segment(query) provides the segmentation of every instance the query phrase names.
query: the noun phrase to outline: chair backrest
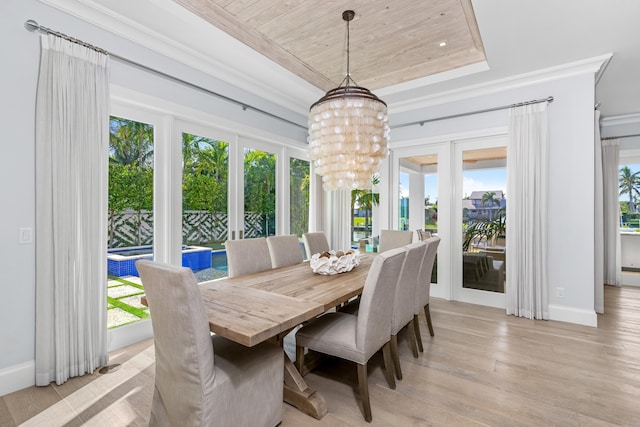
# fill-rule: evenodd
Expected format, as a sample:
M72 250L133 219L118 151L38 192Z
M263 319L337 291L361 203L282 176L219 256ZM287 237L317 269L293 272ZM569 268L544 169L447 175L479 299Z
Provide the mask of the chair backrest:
M359 306L356 330L356 347L363 352L366 358L370 357L386 343L390 340L391 320L394 294L406 255L405 248L396 248L377 255L372 263L365 282Z
M253 273L268 270L272 268L271 259L267 242L265 238L251 238L253 239L227 240L225 246L227 258L228 277L232 278L240 275Z
M416 231L418 238L419 241L423 241L428 239L432 237L432 233L431 232L419 229Z
M416 303L414 313L417 314L423 309L425 305L429 303L432 271L437 251L439 245L441 240L439 236L435 236L423 242L426 246L426 250L419 276L417 284L415 300Z
M406 257L402 271L399 277L394 299L391 327L391 334L396 335L406 325L413 320L414 314L416 291L418 284L419 276L425 254L427 247L423 242L416 242L404 247L406 251Z
M388 250L405 246L412 243L413 237L413 232L408 230L381 230L380 235L379 248L379 252L383 252Z
M159 393L167 416L173 425L195 425L207 413L208 397L213 391L215 374L214 365L214 353L205 306L195 277L190 269L146 260L138 260L136 264L145 292L151 315L155 349L155 393Z
M305 233L302 235L304 243L306 254L308 259L311 259L312 255L317 253L321 253L330 250L328 240L324 232L311 232L309 233Z
M298 237L295 235L288 235L284 236L270 236L266 239L270 255L272 268L276 268L301 263L303 262L302 250L300 246Z

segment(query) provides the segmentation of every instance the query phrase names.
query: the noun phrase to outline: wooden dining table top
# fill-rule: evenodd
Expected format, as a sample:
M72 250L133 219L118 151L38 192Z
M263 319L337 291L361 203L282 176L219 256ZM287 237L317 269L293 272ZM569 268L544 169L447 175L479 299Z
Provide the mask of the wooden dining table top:
M360 265L349 272L332 275L322 275L313 273L308 262L236 277L219 279L200 283L201 291L204 300L211 331L246 346L253 346L289 330L302 323L315 317L361 293L374 255L370 254L361 256Z

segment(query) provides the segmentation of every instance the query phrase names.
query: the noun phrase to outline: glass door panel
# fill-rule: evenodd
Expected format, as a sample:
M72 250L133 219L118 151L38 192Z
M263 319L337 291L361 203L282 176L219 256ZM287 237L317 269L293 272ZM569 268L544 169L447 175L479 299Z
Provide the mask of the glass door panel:
M371 188L351 190L351 242L352 246L360 246L366 248L366 251L372 252L377 251L377 239L369 239L374 235L373 228L373 220L376 215L379 204L379 193L380 177L377 173L372 176Z
M398 225L398 230L409 230L409 217L410 213L409 209L410 199L410 175L407 173L401 170L399 176L400 185L399 190L399 200L398 198L399 206L399 210L398 214L399 218Z
M143 291L134 262L141 258L152 258L154 238L153 229L154 126L150 124L121 117L110 116L110 133L108 183L108 247L107 262L108 268L107 327L112 328L136 322L149 317L147 309L138 303Z
M290 170L289 212L290 216L290 233L296 235L301 238L303 233L307 232L309 228L309 217L310 165L309 161L291 157L289 162Z
M505 244L506 232L505 222L507 201L506 194L506 161L507 151L506 147L495 147L463 149L473 145L467 145L461 149L462 173L462 196L460 201L462 237L461 251L462 255L461 271L462 288L504 294L505 290L506 250Z
M300 241L300 249L302 253L303 259L306 259L306 254L302 240L302 234L309 230L309 216L310 184L310 162L306 160L290 157L289 160L289 204L288 208L289 214L289 233L297 236Z
M226 142L189 133L182 132L182 265L190 267L200 282L226 276L226 257L222 245L229 235L228 197L229 161L229 144Z
M438 234L438 220L437 216L438 202L438 153L406 157L400 160L400 171L399 175L400 185L399 191L400 195L399 201L399 229L416 230L417 238L422 240ZM431 282L436 285L438 272L438 258L436 254L431 276Z
M244 153L244 238L264 237L276 234L276 155L262 150L245 148Z
M426 238L438 235L438 156L435 154L431 156L430 162L422 167L424 184L424 218L423 237ZM432 271L431 280L432 284L438 284L438 255L436 254Z

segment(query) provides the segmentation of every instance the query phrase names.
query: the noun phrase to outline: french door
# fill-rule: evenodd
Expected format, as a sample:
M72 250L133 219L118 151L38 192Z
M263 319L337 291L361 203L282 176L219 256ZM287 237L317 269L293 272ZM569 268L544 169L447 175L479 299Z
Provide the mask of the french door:
M390 222L393 228L422 229L442 237L432 277L431 296L503 308L505 303L506 249L504 243L504 220L506 216L506 136L452 141L394 149L391 156L392 197ZM497 231L493 234L486 232L487 228ZM474 228L485 233L473 233ZM465 242L466 237L472 237L470 242Z
M280 148L261 141L255 141L222 130L181 121L176 121L175 138L179 138L182 142L181 165L182 163L183 238L180 242L184 245L199 239L202 243L215 249L223 249L222 243L228 239L264 237L276 234L278 227L277 220L279 184L277 178L281 173ZM193 217L193 224L185 224L189 217Z
M455 243L453 247L452 296L454 300L502 308L505 307L506 263L506 180L507 140L505 136L453 141L454 201L452 238Z
M451 290L450 267L452 262L451 257L451 196L450 198L451 179L448 166L451 160L449 144L434 144L434 145L405 148L394 150L391 155L391 184L393 189L391 218L392 228L414 230L423 229L441 237L441 242L433 269L432 278L431 295L442 298L451 299Z

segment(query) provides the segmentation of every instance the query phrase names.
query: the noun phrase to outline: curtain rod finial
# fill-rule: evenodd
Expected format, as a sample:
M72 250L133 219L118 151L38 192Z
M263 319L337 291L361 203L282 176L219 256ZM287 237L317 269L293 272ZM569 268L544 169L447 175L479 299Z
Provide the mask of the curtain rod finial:
M26 29L32 32L38 31L40 27L37 21L33 20L29 19L31 20L27 20L24 25Z

